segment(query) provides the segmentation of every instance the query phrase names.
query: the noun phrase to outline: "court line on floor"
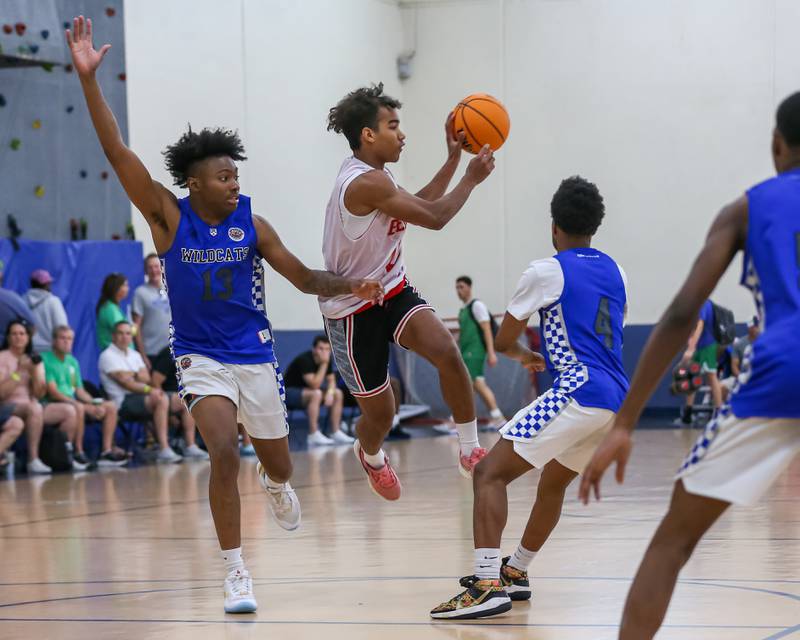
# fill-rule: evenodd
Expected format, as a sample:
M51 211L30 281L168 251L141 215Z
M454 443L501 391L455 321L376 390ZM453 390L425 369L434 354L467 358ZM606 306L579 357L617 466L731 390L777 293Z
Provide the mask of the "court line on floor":
M254 580L254 584L265 586L276 584L298 584L324 582L378 582L412 580L416 581L425 580L457 580L458 576L448 575L439 576L316 576L300 578L296 577L277 577ZM137 579L81 580L14 582L0 582L0 587L33 586L84 585L91 584L146 584L204 582L219 582L218 578L173 578L171 579ZM799 579L768 579L687 577L678 579L678 584L697 583L701 584L712 583L793 584L800 584ZM627 577L593 576L534 576L536 581L584 581L631 582L633 578ZM727 585L719 584L722 589Z
M208 589L218 589L217 583L209 585L187 587L152 589L145 589L129 591L93 594L87 594L5 603L0 603L0 609L37 604L42 604L109 597L139 595L158 593L175 593ZM371 576L369 577L321 578L288 579L283 581L269 580L254 581L255 585L296 584L350 582L381 582L415 580L453 580L453 576L393 576L389 577ZM716 582L707 582L696 579L679 580L678 584L687 584L697 586L733 589L787 598L800 601L800 596L785 592L739 585L720 584ZM631 578L609 577L553 577L546 579L559 580L573 580L615 582L631 582Z
M289 625L294 626L305 625L318 626L322 625L341 626L404 626L442 628L458 626L471 628L482 627L577 629L617 629L619 624L561 623L504 623L477 621L467 622L411 622L389 621L312 621L233 619L216 620L212 619L131 619L109 618L34 618L0 617L0 622L64 622L87 623L122 623L145 624L161 623L180 624L240 624L263 625ZM716 625L664 624L661 628L672 629L771 630L777 629L786 630L779 625ZM778 635L773 638L786 637Z
M84 518L151 509L184 505L196 504L208 501L208 495L197 499L162 502L119 509L52 517L26 521L0 524L0 529L80 518ZM295 491L300 490L331 486L331 482L321 482L294 486ZM405 472L415 475L421 475L441 471L446 467L437 467ZM347 484L364 481L364 475L337 481L332 484ZM261 491L240 493L241 498L260 495Z
M778 640L789 636L795 633L800 632L800 624L792 627L787 628L776 634L770 636L762 640Z

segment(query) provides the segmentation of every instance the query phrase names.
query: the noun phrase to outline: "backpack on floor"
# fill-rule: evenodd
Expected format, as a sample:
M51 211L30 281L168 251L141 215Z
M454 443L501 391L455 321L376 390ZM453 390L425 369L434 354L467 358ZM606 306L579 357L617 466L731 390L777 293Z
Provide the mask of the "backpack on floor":
M72 466L67 447L67 439L64 433L52 426L44 426L39 449L41 461L53 469L52 470L57 472L70 470Z

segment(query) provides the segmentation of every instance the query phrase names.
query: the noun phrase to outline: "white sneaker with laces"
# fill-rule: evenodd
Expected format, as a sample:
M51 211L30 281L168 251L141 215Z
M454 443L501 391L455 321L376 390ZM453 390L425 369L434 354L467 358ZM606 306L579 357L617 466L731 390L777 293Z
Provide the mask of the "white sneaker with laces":
M28 462L27 467L28 473L33 474L52 474L52 468L47 465L39 458L36 458Z
M340 429L338 430L331 435L332 441L336 444L352 444L355 439L344 432Z
M238 569L228 574L224 583L224 609L226 613L251 613L256 611L257 607L257 603L254 597L252 587L252 580L249 573L246 569Z
M267 483L266 473L260 462L257 462L257 469L258 478L268 497L268 503L271 514L276 521L284 530L291 531L297 529L301 522L301 509L300 504L295 492L287 481L279 488L272 488Z
M156 460L160 463L176 463L182 461L183 457L176 453L172 448L168 446L167 448L160 450L157 456Z
M315 432L308 435L307 440L307 446L326 446L334 444L334 440L326 436L319 430Z
M207 452L200 448L196 443L192 445L188 446L184 449L184 458L201 459L206 460L210 458Z

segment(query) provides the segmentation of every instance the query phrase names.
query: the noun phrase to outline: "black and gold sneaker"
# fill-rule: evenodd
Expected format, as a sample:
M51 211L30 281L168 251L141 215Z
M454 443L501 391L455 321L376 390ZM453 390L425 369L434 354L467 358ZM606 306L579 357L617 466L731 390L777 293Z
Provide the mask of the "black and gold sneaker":
M431 617L438 619L473 619L494 616L511 610L511 601L498 580L480 580L469 577L471 579L462 579L461 584L468 588L450 600L439 605L430 612Z
M500 573L500 581L502 586L512 601L518 601L527 600L531 598L532 593L527 572L508 565L511 556L503 557Z

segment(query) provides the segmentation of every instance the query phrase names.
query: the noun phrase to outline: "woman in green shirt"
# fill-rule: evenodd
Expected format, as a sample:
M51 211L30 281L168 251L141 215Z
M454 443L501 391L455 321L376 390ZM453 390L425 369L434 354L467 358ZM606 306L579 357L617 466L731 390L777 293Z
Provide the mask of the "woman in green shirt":
M119 273L112 273L105 278L101 291L101 295L96 308L96 336L98 344L102 351L110 345L114 326L119 322L128 320L118 304L129 295L129 285L126 277Z

